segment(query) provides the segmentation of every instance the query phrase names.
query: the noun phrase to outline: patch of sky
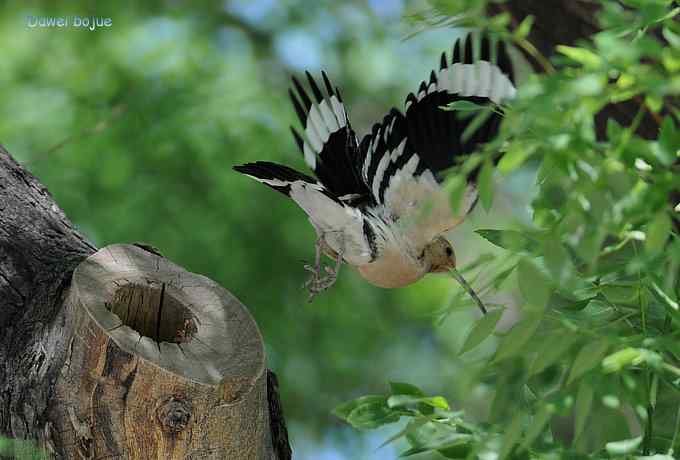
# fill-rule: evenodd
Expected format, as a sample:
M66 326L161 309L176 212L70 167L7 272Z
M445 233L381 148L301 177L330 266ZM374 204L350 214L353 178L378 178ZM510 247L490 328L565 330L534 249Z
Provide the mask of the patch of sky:
M301 425L295 424L289 427L291 431L295 458L301 460L336 460L359 459L384 460L393 460L398 457L400 451L407 449L404 442L400 441L380 447L385 440L402 429L406 425L406 420L374 430L358 432L345 425L338 427L320 439L315 439L303 430ZM348 442L351 438L352 442Z
M117 41L116 51L122 61L146 73L160 74L180 72L184 69L189 55L188 51L192 36L192 31L190 23L165 17L156 17L142 23L136 27L128 34Z
M388 20L389 19L398 19L402 14L404 7L404 0L369 0L368 5L374 13L382 19Z
M320 42L314 34L303 29L295 28L286 31L276 37L274 46L279 59L288 66L298 70L311 69L315 70L320 68L322 64L322 46Z
M226 0L223 5L224 10L251 25L260 28L268 28L286 19L286 14L285 7L280 0Z
M253 47L251 42L243 31L233 27L221 27L217 32L216 42L218 47L232 55L241 58L252 55L253 51Z

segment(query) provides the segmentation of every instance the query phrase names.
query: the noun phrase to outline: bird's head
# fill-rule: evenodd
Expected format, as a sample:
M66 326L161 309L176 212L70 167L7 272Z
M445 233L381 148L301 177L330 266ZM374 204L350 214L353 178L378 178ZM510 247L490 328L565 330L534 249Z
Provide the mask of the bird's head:
M450 273L452 277L459 282L477 304L481 311L486 315L487 311L484 305L472 288L458 271L456 268L456 259L454 250L448 240L441 236L437 236L425 248L423 254L426 261L429 262L429 273Z
M424 255L425 259L429 264L429 273L447 273L456 267L456 259L454 250L448 240L441 236L438 236L431 241L424 249Z

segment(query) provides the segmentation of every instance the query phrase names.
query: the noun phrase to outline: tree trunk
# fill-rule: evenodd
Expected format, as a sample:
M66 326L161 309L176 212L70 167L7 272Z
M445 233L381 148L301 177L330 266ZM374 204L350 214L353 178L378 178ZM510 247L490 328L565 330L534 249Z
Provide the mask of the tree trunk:
M0 146L0 342L0 434L17 440L30 439L55 458L80 459L98 458L153 459L195 458L216 459L290 459L290 450L281 414L276 377L266 370L262 338L250 314L231 294L206 277L189 273L146 246L114 245L99 251L76 231L39 181L21 167ZM0 455L12 457L33 446L14 441L13 451L1 450Z

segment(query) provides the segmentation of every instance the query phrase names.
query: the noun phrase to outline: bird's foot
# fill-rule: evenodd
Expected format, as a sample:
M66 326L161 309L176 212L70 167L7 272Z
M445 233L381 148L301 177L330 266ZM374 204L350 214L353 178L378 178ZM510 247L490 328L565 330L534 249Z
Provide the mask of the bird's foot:
M321 270L316 271L313 267L306 265L305 269L312 272L310 279L305 282L303 287L309 292L308 302L312 302L315 296L329 288L336 282L339 270L327 266L325 267L326 275L321 275Z
M317 285L321 276L321 248L322 242L320 237L316 240L315 249L315 259L314 264L304 264L303 268L307 271L311 273L310 278L303 285L303 289L309 289L311 293L313 287Z
M314 265L310 264L305 264L303 268L311 273L310 278L304 283L303 288L309 291L309 297L308 301L312 302L315 296L334 285L337 279L342 261L342 254L338 253L336 257L336 263L334 267L326 266L323 267L327 275L322 275L322 265L320 259L321 245L320 238L316 245L316 255Z

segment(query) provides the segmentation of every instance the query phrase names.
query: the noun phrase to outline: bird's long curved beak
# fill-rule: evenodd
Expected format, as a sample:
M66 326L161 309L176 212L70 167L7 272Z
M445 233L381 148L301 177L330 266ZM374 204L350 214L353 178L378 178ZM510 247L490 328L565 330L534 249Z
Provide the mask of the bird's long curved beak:
M487 311L483 303L472 288L467 282L462 275L458 272L456 268L451 268L450 272L453 278L457 280L467 292L470 296L477 304L483 314L487 314Z

